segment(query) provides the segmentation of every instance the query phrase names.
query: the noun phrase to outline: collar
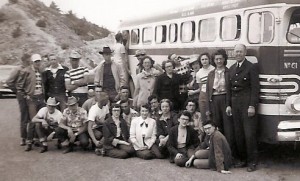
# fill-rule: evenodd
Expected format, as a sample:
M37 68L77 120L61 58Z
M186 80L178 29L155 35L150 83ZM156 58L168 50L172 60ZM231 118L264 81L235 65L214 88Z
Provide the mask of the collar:
M58 69L64 69L61 64L58 64L57 70ZM50 72L53 68L51 65L50 66L46 68L46 70L50 70Z
M239 65L240 68L242 65L245 61L245 58L242 62L237 62Z
M171 118L171 113L169 113L166 117L162 115L161 116L159 119L160 120L164 120L164 121Z

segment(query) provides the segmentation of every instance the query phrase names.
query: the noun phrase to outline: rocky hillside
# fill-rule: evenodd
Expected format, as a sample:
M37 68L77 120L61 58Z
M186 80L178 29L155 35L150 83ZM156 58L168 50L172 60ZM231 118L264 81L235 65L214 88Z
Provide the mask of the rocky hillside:
M9 2L1 7L0 12L0 64L17 64L20 60L21 55L24 53L39 53L42 55L46 55L50 52L58 52L62 61L67 60L67 55L70 50L75 48L81 50L84 57L83 59L88 61L83 61L84 64L89 64L91 60L98 62L101 57L97 53L104 44L112 45L114 42L113 36L108 36L111 32L105 28L100 27L85 20L77 18L70 10L66 15L61 13L58 8L48 7L38 0L9 0Z

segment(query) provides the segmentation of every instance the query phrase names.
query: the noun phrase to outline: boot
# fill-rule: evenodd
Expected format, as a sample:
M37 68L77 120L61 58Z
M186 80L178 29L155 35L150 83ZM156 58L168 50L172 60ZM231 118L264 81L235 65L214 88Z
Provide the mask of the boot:
M27 144L25 150L27 152L31 151L32 149L32 144Z
M43 144L42 150L41 148L40 153L44 153L44 152L48 151L48 146L44 145Z
M70 143L67 149L65 150L64 150L63 154L70 153L68 152L73 152L73 143Z

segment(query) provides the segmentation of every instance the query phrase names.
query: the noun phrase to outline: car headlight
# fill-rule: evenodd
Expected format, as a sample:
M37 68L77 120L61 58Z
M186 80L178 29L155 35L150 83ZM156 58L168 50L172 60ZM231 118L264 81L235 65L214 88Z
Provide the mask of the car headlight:
M300 95L291 95L293 96L289 96L286 100L285 104L288 109L294 112L300 112Z

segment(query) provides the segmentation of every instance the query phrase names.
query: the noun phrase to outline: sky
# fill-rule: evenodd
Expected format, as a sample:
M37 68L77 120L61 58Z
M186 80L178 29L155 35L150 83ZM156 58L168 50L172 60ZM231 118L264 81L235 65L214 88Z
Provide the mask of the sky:
M164 11L178 7L195 2L199 1L201 0L39 0L49 6L52 1L54 1L63 12L67 12L71 10L80 18L85 17L89 21L98 25L105 27L114 32L116 32L121 19L122 20L127 19L131 17L137 17L141 15L149 15L159 12Z

